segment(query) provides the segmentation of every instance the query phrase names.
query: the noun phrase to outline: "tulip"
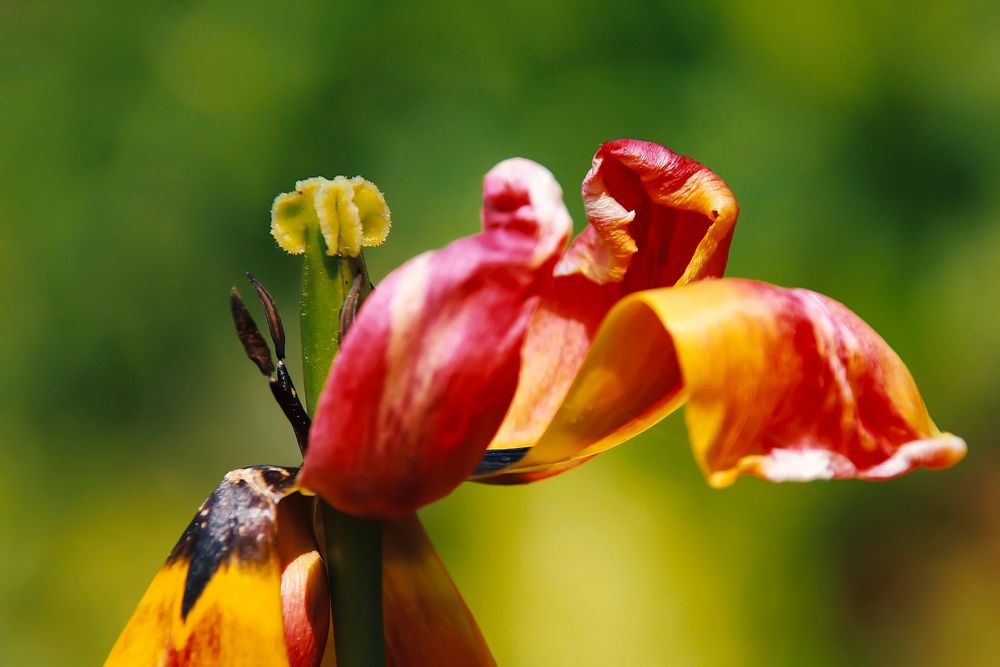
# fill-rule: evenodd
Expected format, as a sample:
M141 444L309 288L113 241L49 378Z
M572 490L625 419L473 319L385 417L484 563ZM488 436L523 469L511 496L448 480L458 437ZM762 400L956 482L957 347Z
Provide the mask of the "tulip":
M353 615L375 629L375 644L343 632L350 664L382 664L398 666L436 664L493 665L486 643L413 512L469 480L499 484L529 483L567 471L644 431L686 403L687 426L696 460L712 486L727 486L746 473L775 482L839 478L888 479L919 467L946 468L965 456L965 442L933 425L908 369L883 339L846 307L820 294L723 276L739 209L722 179L698 163L653 143L623 140L602 144L582 185L588 227L570 243L571 220L554 177L541 165L519 158L500 163L485 176L481 232L405 262L370 294L360 249L384 241L390 225L388 208L378 188L361 178L308 179L274 201L271 232L284 250L306 254L302 311L307 394L321 393L310 421L284 365L284 334L274 301L255 280L278 356L277 365L236 291L232 311L247 354L265 375L306 456L301 470L266 465L232 471L203 505L155 578L113 649L106 665L265 665L313 667L333 658L329 623ZM331 611L330 589L345 588L358 573L330 563L347 548L382 565L378 605L344 594ZM320 237L340 264L331 269L319 251ZM343 303L339 313L325 312L328 303Z
M919 467L942 468L965 456L965 442L935 428L907 369L885 341L848 309L823 295L745 280L722 279L738 214L737 202L723 180L702 165L654 143L622 139L601 145L582 186L588 227L567 246L570 223L556 179L540 165L519 158L501 163L485 176L481 232L411 260L389 275L360 310L334 362L316 411L300 482L343 512L373 518L400 517L444 496L465 479L496 483L526 483L561 473L642 432L687 402L686 420L695 456L712 486L726 486L745 473L774 481L840 478L886 479Z

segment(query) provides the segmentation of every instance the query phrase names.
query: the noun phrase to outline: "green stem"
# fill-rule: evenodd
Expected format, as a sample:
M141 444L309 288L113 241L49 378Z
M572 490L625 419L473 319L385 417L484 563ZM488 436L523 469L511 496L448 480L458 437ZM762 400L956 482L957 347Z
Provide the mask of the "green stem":
M327 569L338 667L385 667L382 595L381 522L356 517L340 512L320 499L320 512L324 526ZM363 265L359 259L326 256L322 249L318 229L313 229L306 247L300 304L304 380L307 410L314 415L317 401L334 357L339 349L339 320L341 306L355 277Z
M321 512L326 538L326 562L333 613L334 639L338 667L385 667L382 597L382 525L380 521L365 519L343 513L321 501Z

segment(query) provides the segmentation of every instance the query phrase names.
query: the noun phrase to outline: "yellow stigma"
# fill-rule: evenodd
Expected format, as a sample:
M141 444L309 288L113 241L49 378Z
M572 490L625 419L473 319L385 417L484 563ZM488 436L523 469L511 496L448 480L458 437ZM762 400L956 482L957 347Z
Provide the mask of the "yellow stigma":
M318 226L327 246L327 255L359 256L363 246L378 246L387 238L390 228L390 212L383 195L375 185L359 176L350 179L338 175L333 180L316 177L297 182L295 191L278 195L273 202L271 216L271 231L279 246L293 255L305 252L309 229Z

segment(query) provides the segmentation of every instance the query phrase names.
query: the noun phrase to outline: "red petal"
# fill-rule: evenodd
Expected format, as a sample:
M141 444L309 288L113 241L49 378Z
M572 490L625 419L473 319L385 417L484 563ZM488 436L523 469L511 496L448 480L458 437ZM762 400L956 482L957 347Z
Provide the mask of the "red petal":
M725 268L732 233L738 214L738 208L728 186L712 172L698 163L655 143L627 139L604 143L595 155L592 167L583 184L583 196L590 227L576 240L557 268L557 274L582 273L598 283L623 282L623 292L682 284L701 278L721 276Z
M572 225L557 184L549 172L531 161L516 159L499 164L484 179L483 233L454 242L442 250L418 256L392 273L365 303L344 342L319 402L300 482L340 509L356 515L381 518L401 516L447 494L473 470L504 416L516 385L519 349L540 289L549 281L557 254L563 247Z
M703 278L722 275L739 209L729 189L712 171L655 143L621 139L602 145L584 182L583 193L589 224L557 264L555 279L544 295L526 334L519 382L514 401L501 429L491 445L491 450L528 446L535 444L557 411L581 365L601 321L614 304L632 291L683 284Z
M325 568L317 546L312 528L315 499L296 494L285 498L278 506L278 545L282 571L280 584L285 642L291 667L316 667L321 663L330 625L330 602Z

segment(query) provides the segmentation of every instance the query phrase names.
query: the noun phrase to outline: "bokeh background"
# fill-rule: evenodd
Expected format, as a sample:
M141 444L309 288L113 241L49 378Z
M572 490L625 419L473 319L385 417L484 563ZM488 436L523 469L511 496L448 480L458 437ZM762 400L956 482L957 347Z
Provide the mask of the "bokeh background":
M916 474L888 483L844 482L778 486L747 479L724 491L709 490L690 455L680 414L633 442L557 479L528 488L465 487L422 513L430 531L502 665L988 665L1000 661L1000 447L996 430L1000 404L1000 4L991 1L933 2L579 2L272 3L200 0L164 2L7 0L0 5L0 461L0 664L37 666L100 664L147 584L198 505L227 470L249 463L295 463L295 442L260 377L243 356L228 317L228 291L249 268L278 295L294 338L298 261L279 252L267 233L271 198L305 176L361 173L382 186L393 209L393 236L368 258L377 279L411 255L477 229L481 175L503 157L523 154L549 166L563 185L578 227L583 219L578 186L600 141L624 136L657 140L698 159L726 179L743 205L728 274L811 288L840 299L877 328L907 361L939 426L966 437L971 455L952 471Z

